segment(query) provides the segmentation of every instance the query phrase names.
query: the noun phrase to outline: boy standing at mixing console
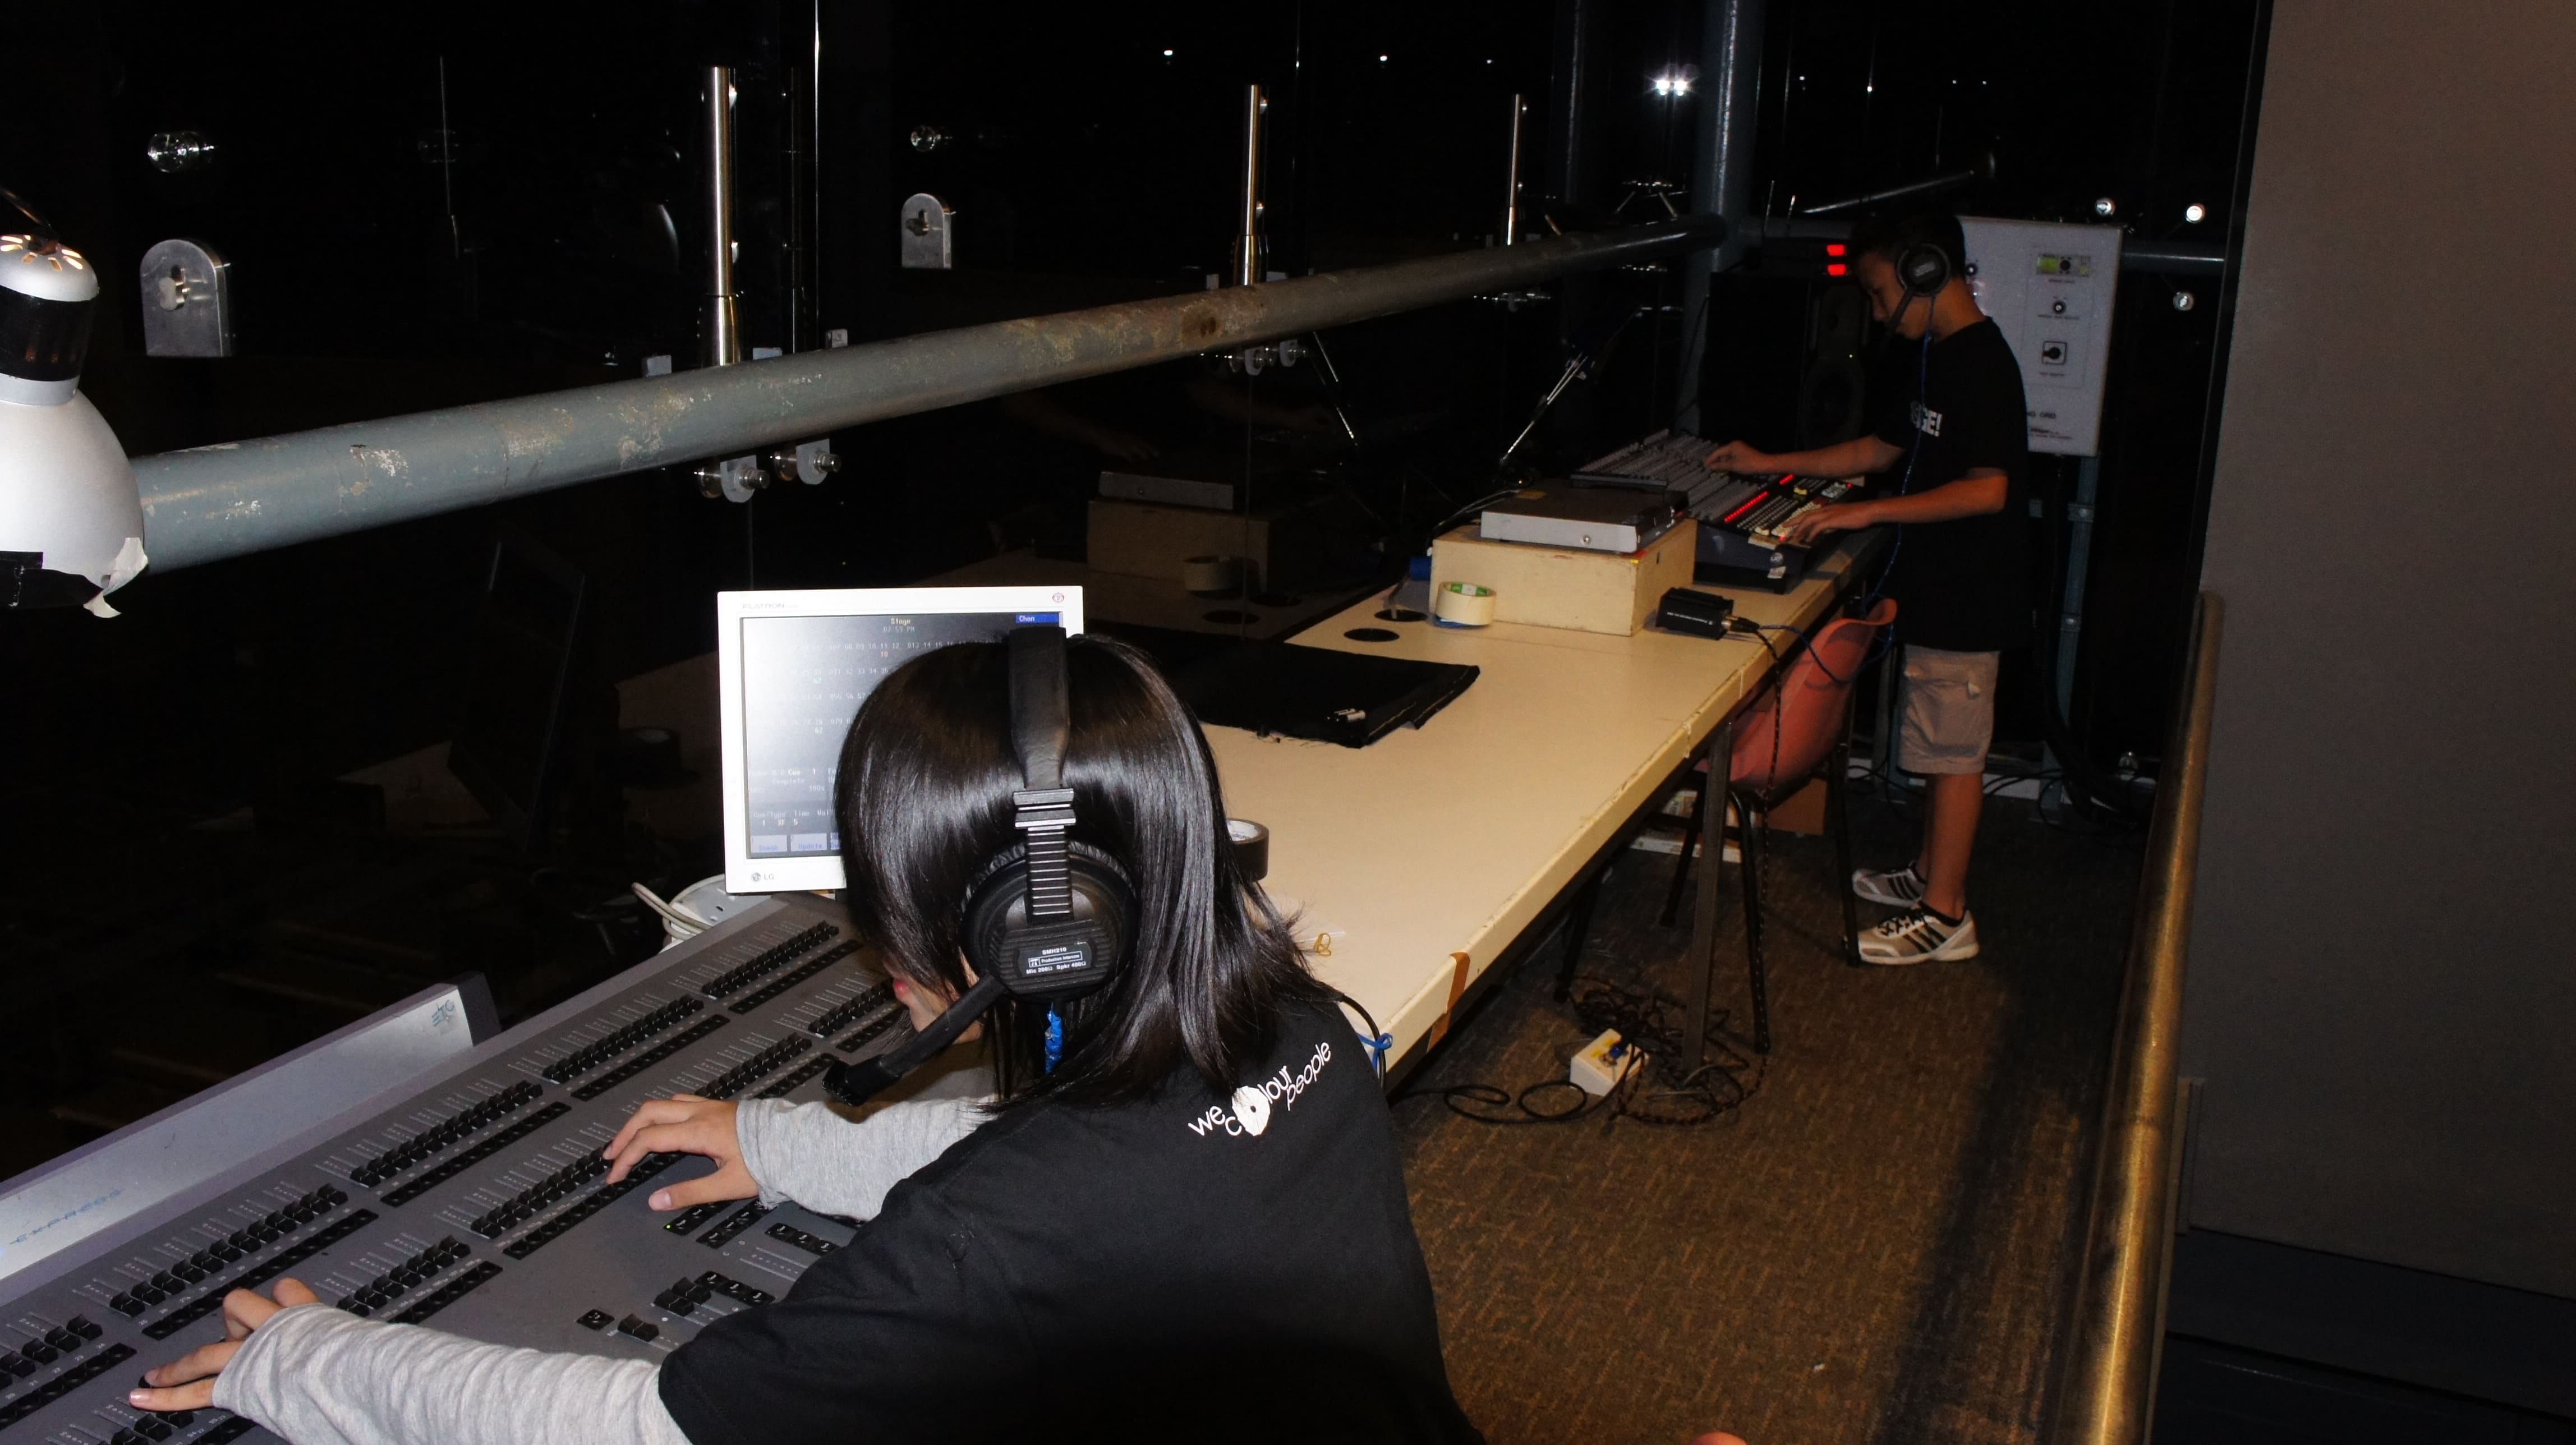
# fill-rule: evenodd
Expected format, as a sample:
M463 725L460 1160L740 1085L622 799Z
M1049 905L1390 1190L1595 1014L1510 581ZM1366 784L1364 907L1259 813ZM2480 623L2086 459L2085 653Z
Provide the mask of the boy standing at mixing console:
M1852 240L1856 272L1874 308L1915 362L1873 434L1811 451L1774 455L1731 441L1708 456L1709 467L1749 473L1785 472L1828 477L1897 471L1894 494L1814 508L1790 524L1788 539L1806 545L1828 533L1890 523L1898 527L1883 587L1900 604L1896 630L1905 645L1899 767L1926 777L1928 805L1920 853L1902 868L1855 872L1851 884L1859 896L1903 909L1862 937L1863 960L1888 965L1971 958L1980 950L1965 888L1981 806L2000 652L2028 644L2030 627L2026 550L2027 415L2019 367L2000 331L1980 310L1964 277L1962 232L1955 217L1936 214L1861 225Z

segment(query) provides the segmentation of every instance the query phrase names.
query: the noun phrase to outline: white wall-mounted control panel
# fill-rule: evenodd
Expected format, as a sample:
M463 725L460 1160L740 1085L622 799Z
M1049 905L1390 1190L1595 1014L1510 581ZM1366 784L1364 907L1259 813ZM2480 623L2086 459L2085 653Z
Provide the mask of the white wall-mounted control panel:
M1981 308L1998 323L2020 364L2028 403L2029 445L2033 452L2081 455L2096 454L2122 241L2120 228L1961 217L1970 286Z

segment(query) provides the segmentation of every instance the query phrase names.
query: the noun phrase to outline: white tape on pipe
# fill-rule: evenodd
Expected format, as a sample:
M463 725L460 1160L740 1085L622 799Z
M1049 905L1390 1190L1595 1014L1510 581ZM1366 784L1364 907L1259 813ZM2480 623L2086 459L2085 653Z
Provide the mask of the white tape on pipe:
M1439 620L1454 626L1481 627L1493 623L1497 596L1491 589L1470 583L1452 581L1443 584L1434 598L1434 613Z

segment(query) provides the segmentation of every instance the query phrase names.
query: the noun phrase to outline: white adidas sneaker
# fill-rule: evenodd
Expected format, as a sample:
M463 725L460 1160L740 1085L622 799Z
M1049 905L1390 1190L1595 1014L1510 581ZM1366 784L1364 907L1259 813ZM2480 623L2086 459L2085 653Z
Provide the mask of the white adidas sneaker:
M1918 906L1888 919L1862 935L1858 948L1863 961L1875 965L1894 966L1975 958L1980 950L1972 914L1964 913L1956 924L1946 922L1926 908Z
M1856 870L1850 877L1854 894L1865 900L1894 907L1910 909L1920 904L1926 892L1926 883L1911 862L1898 869L1880 871Z

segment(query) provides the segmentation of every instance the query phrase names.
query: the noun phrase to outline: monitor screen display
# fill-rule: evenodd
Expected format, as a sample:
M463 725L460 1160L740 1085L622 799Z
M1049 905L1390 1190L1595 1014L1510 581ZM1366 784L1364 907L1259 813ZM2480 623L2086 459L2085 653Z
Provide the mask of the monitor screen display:
M753 858L839 853L833 798L839 753L858 706L882 679L921 654L956 643L999 640L1014 625L1060 623L1060 613L1047 612L750 617L741 623L744 687L743 731L747 850Z
M859 706L880 681L913 659L952 643L997 641L1016 625L1051 624L1081 631L1079 588L942 588L720 594L719 638L727 847L727 892L763 892L791 888L838 888L842 882L834 794L841 748Z

